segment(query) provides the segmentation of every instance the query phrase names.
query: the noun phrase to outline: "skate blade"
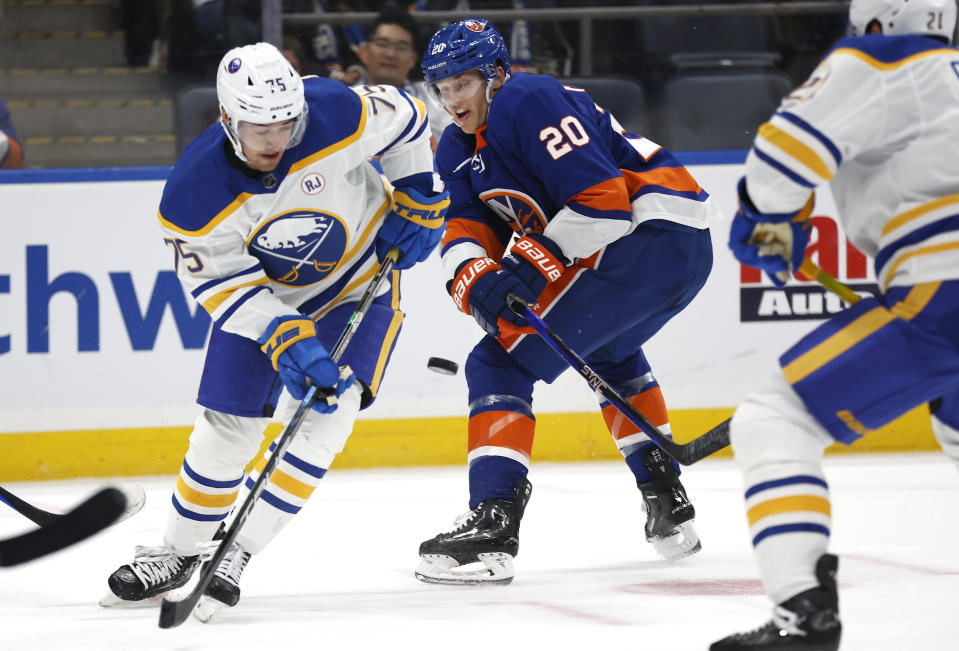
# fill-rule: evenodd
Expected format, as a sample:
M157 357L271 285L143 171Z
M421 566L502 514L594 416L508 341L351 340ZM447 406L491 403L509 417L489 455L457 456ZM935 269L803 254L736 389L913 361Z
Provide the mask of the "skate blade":
M655 550L664 560L673 561L688 557L701 551L702 547L699 537L693 526L693 521L689 520L677 526L676 531L673 535L662 538L655 538L649 541Z
M203 594L198 602L193 611L193 615L196 619L205 624L210 622L216 614L227 607L225 603Z
M460 566L455 559L445 555L424 555L414 573L415 577L421 581L428 583L454 585L507 585L514 579L514 574L511 555L504 553L479 553L475 562Z
M125 600L118 597L111 592L106 593L97 604L101 607L106 608L133 609L140 609L154 607L159 607L163 599L169 595L169 592L159 595L136 601Z

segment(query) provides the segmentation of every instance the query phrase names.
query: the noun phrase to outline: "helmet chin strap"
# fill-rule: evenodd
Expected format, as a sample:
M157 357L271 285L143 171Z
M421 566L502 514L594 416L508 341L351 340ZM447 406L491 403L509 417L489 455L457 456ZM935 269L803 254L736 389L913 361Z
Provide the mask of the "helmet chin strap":
M242 146L237 135L231 125L232 119L228 117L228 122L225 122L221 115L220 124L232 146L235 154L242 162L247 163L249 162L242 150Z
M491 90L492 92L492 86L495 80L495 76L487 80L487 84L485 94L488 105L492 100ZM506 72L503 82L504 83L510 79L511 75Z

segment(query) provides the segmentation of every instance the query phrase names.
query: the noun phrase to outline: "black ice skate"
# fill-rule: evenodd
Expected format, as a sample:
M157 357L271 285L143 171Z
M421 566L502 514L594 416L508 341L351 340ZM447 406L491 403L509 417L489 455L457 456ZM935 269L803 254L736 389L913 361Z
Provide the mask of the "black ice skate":
M638 484L644 502L647 518L645 529L646 540L651 543L658 554L667 560L676 560L696 553L701 550L701 542L693 524L695 509L688 499L685 490L671 461L659 447L651 446L641 454L643 463L652 476L649 481Z
M108 579L108 585L111 591L120 601L135 602L157 597L186 584L189 580L199 564L199 556L182 556L165 547L150 547L136 546L134 561L117 569ZM104 606L119 605L116 601L106 598L100 602Z
M416 579L430 583L459 584L509 584L514 576L512 560L518 553L519 543L518 538L520 523L532 489L531 483L522 478L513 489L514 499L488 499L479 503L477 507L457 520L458 526L452 531L440 534L422 543L419 549L421 561L415 572Z
M775 607L771 621L754 631L731 635L711 645L709 651L836 651L839 647L842 627L838 614L838 595L836 581L838 557L826 553L817 561L816 574L821 586L804 591L794 596Z
M194 610L195 617L204 623L209 622L216 613L224 607L233 607L239 602L241 594L239 584L241 576L252 554L243 550L239 544L234 542L216 570L214 576Z

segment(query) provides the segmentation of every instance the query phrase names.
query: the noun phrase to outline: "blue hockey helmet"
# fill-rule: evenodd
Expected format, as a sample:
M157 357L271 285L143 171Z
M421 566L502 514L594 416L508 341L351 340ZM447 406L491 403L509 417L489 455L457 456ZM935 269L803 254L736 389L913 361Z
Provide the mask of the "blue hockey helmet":
M431 86L436 81L475 69L481 71L488 84L495 77L497 64L502 66L507 76L510 74L510 58L505 42L493 25L485 20L477 18L468 18L447 26L437 31L430 40L421 64L426 83Z

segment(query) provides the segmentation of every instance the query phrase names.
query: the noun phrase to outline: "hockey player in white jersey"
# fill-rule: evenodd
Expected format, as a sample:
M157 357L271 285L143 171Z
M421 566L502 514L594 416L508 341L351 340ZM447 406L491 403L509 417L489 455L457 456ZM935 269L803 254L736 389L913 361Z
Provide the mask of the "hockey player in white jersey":
M745 497L750 534L765 590L775 604L771 621L754 631L729 636L709 647L713 650L838 650L841 634L836 577L838 558L827 551L832 511L821 459L824 449L834 441L849 444L913 408L931 401L934 431L955 461L959 424L959 155L959 51L950 45L956 23L956 0L852 0L849 15L853 37L840 40L804 83L785 99L769 121L760 127L739 186L740 208L731 228L730 247L740 261L763 269L781 287L802 262L816 186L829 181L843 227L854 244L873 258L881 295L860 301L809 333L780 357L781 370L749 394L732 419L731 437L735 456L744 475Z
M201 406L173 495L166 530L160 547L137 547L135 560L113 572L107 583L120 600L143 600L186 584L199 562L199 546L209 541L238 498L246 466L257 452L271 416L286 423L311 384L335 391L337 401L316 401L213 579L197 612L209 614L217 602L231 606L239 602L239 578L251 555L259 553L304 504L350 435L358 411L373 402L402 322L397 270L368 310L338 365L328 355L384 254L395 245L401 251L394 269L403 269L425 259L440 240L448 196L434 172L428 124L423 103L387 85L355 91L338 82L314 77L301 80L274 46L263 43L232 49L221 61L216 82L222 118L187 147L164 188L158 217L182 284L215 321L197 398ZM391 192L368 161L376 155L393 188ZM245 484L251 487L267 459L260 459Z

